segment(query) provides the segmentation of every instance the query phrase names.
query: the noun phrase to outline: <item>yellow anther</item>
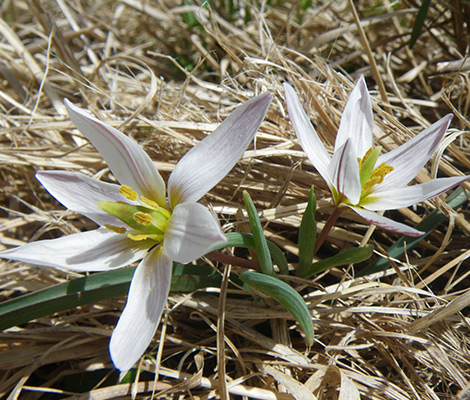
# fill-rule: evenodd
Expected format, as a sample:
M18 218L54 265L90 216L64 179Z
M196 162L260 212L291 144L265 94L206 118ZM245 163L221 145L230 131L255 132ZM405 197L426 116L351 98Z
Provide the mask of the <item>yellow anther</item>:
M126 198L126 199L134 201L138 199L138 195L133 189L128 186L124 185L122 185L119 189L120 194Z
M377 179L377 183L382 183L386 175L395 169L392 166L388 165L385 162L378 166L373 172L372 175L373 178Z
M130 232L127 236L132 240L137 241L141 241L147 239L147 235L145 234L132 234Z
M362 158L358 158L359 167L360 169L363 164L369 157L373 151L375 149L371 148L365 153L365 154Z
M390 173L394 169L392 166L385 164L387 163L383 163L377 167L372 173L371 177L370 178L363 186L363 191L367 191L377 184L378 184L382 183L386 175Z
M151 215L143 212L138 211L140 212L136 212L133 216L133 219L137 222L142 225L147 225L151 223L152 221L153 220Z
M158 207L158 203L144 196L141 196L141 201L147 205L152 208L156 208Z
M105 224L104 227L109 230L118 234L124 234L126 231L127 230L123 227L118 227L113 225Z

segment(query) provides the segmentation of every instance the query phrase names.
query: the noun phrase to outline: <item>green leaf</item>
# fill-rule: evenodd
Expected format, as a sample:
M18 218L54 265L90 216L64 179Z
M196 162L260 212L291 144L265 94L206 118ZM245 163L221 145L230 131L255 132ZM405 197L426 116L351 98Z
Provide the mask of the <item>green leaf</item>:
M243 197L249 220L252 232L258 259L261 269L264 274L273 276L275 273L273 267L271 256L268 248L267 241L264 234L258 215L257 211L251 198L247 191L243 191Z
M198 265L184 264L173 264L172 279L170 289L171 292L191 293L196 290L211 287L220 287L222 279L219 273L211 267Z
M430 4L430 0L423 0L416 16L411 35L409 45L409 49L413 48L414 45L418 39L420 35L424 25L426 19Z
M447 220L447 218L443 213L436 209L421 221L415 228L426 233L423 235L418 237L404 236L401 238L387 250L387 254L392 258L398 258L402 256L406 250L410 250L443 222ZM467 202L468 198L462 187L458 187L454 192L447 197L446 202L452 209L457 209L465 203ZM378 272L384 271L390 264L387 258L380 258L360 271L356 276L363 276Z
M346 250L336 255L326 259L322 260L310 265L310 267L302 277L308 278L315 274L325 271L326 269L344 265L352 264L364 261L368 259L372 256L374 247L371 245L366 245L362 247L353 248Z
M302 11L306 11L309 7L312 7L312 0L300 0L300 7Z
M291 313L298 322L305 335L306 341L308 345L313 345L313 324L310 312L305 302L298 292L285 282L275 277L266 275L252 271L245 271L240 275L240 279L249 285L279 302L282 305Z
M227 242L214 248L213 251L223 249L223 248L234 247L253 249L256 249L254 239L252 234L244 233L230 232L232 233L226 233L225 236L227 238ZM280 248L275 244L267 239L267 244L272 260L279 268L281 274L287 275L289 274L288 267L288 263L286 258L284 254Z
M0 304L0 332L13 326L21 325L31 320L84 305L91 304L104 300L127 295L135 268L124 268L95 274L60 284L10 300ZM207 287L219 287L221 280L219 275L213 272L213 268L190 265L174 264L173 275L170 290L174 292L188 292Z
M299 253L299 264L295 274L300 276L304 276L311 266L315 250L316 239L317 233L317 229L315 217L316 213L316 200L313 187L312 187L309 193L309 197L307 206L303 215L299 231L298 243Z

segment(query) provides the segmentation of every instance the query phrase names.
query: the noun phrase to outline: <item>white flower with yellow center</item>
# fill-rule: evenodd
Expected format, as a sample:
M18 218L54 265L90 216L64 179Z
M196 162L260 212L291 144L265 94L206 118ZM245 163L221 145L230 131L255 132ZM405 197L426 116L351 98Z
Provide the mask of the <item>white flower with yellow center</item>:
M436 150L444 135L453 117L449 114L401 146L380 156L381 147L373 148L372 140L373 120L371 101L364 78L361 76L350 96L344 110L336 138L333 157L330 157L302 107L294 89L288 84L284 84L287 108L291 121L301 145L309 159L327 183L332 193L337 215L346 208L350 208L370 223L387 230L412 236L423 235L420 231L382 216L374 212L402 208L430 199L443 193L466 180L470 176L462 176L434 179L424 183L412 186L406 186L417 174Z
M79 173L60 171L42 171L37 173L37 178L56 199L69 209L83 214L100 225L98 229L54 239L35 242L1 252L0 257L44 266L62 268L75 271L104 271L124 267L142 258L131 282L126 306L112 335L110 343L110 354L114 364L121 371L129 370L144 352L154 336L167 300L171 279L173 261L187 263L199 258L226 240L212 214L197 201L229 172L242 155L261 124L271 101L271 95L263 94L244 103L228 116L218 128L188 152L178 163L169 178L167 198L165 183L151 159L135 141L67 101L65 103L72 121L103 157L120 185L102 182Z

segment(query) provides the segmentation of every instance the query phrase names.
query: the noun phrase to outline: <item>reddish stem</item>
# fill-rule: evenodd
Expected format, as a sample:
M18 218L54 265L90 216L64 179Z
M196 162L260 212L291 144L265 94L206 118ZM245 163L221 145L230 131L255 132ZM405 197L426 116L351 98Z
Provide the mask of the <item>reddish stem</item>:
M344 209L343 209L336 207L335 208L332 213L329 217L319 235L317 238L314 253L315 255L319 249L326 239L329 233L340 215Z
M248 260L238 257L232 256L218 252L219 251L214 251L205 255L210 259L220 262L224 264L228 264L232 265L239 266L246 268L250 268L255 270L261 272L260 264L254 261Z

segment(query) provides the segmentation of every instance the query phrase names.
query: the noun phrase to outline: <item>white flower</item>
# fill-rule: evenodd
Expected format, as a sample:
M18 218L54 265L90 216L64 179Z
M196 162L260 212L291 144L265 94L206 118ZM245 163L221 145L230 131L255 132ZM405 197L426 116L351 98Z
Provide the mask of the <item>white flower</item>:
M375 211L404 208L437 196L465 181L470 176L463 176L434 179L424 183L412 186L406 186L417 174L436 150L450 123L452 116L449 114L404 144L381 156L381 146L373 148L372 138L373 120L371 101L364 78L361 76L350 96L343 113L336 138L333 157L330 157L302 107L294 89L288 84L284 84L288 113L301 145L310 160L327 183L333 195L334 203L339 211L350 208L370 223L387 230L412 236L419 236L424 233L375 213Z
M271 101L271 95L263 94L246 102L235 110L218 128L188 152L177 164L168 181L168 199L165 183L151 159L135 141L65 100L71 120L101 154L120 185L102 182L78 173L59 171L42 171L37 173L37 178L52 195L67 208L83 214L100 225L98 229L54 239L35 242L1 252L0 257L44 266L62 268L75 271L104 271L124 267L142 258L131 282L126 306L112 335L110 343L110 354L114 364L121 371L129 370L144 352L154 336L167 300L171 279L172 261L186 263L195 260L226 240L212 214L197 201L229 172L242 155L261 124Z

